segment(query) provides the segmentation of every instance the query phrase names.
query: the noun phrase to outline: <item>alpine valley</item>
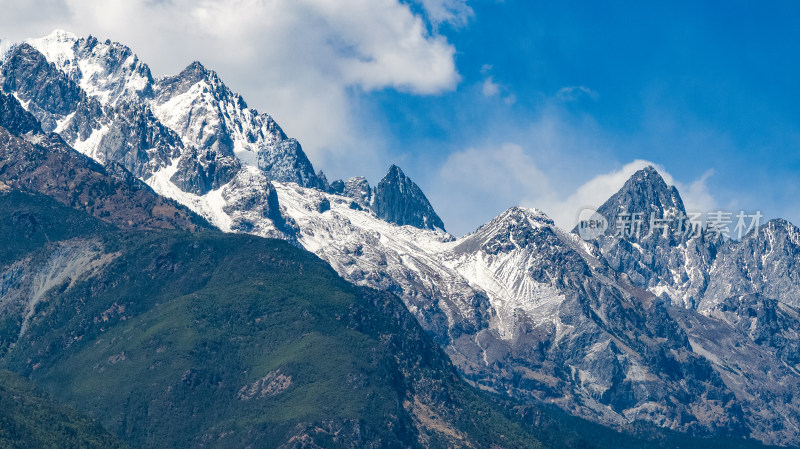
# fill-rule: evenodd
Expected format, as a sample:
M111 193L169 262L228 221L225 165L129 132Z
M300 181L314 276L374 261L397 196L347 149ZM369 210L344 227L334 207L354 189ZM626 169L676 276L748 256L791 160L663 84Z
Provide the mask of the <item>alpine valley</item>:
M47 37L0 45L0 229L0 367L18 374L1 377L0 395L14 388L85 427L94 447L172 448L181 447L395 447L562 448L800 446L800 229L783 220L771 220L735 242L705 231L690 235L655 232L620 237L612 228L591 242L558 227L542 210L514 207L464 237L451 236L418 185L394 164L374 188L364 177L330 181L269 115L257 112L198 61L177 75L156 79L128 46L57 30ZM625 212L661 219L686 215L680 193L650 167L638 171L598 211L612 221Z

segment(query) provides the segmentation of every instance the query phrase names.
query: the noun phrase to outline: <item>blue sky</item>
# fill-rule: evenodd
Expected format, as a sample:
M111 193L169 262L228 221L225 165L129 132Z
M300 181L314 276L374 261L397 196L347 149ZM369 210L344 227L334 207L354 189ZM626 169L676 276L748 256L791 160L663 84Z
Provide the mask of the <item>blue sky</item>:
M390 90L369 94L362 100L383 116L394 146L409 159L402 162L428 182L434 204L456 216L447 206L448 192L433 179L449 154L471 147L482 148L508 142L518 143L565 196L596 175L611 172L638 158L656 162L677 179L689 184L707 173L706 186L714 207L760 209L769 217L784 216L798 223L800 167L800 26L800 3L770 2L768 7L751 2L700 5L696 2L666 2L656 6L649 2L507 2L471 3L474 13L466 26L442 31L458 50L456 61L463 80L456 91L434 96L410 96ZM542 144L539 123L553 121L554 129L546 136L556 142ZM480 89L488 77L499 86L497 95L486 97ZM522 195L482 215L477 223L515 201L525 201L529 196ZM574 87L569 96L557 94L564 88Z
M333 178L366 175L374 185L394 162L423 187L451 233L463 235L514 204L540 208L568 228L583 206L598 206L635 170L653 162L670 183L677 185L690 209L762 210L767 217L783 217L800 224L800 70L800 2L548 2L505 0L34 0L30 2L0 0L0 35L15 40L45 35L55 28L120 41L133 48L158 77L175 73L195 59L216 70L233 90L242 93L249 105L274 116L287 132L301 142L315 165Z

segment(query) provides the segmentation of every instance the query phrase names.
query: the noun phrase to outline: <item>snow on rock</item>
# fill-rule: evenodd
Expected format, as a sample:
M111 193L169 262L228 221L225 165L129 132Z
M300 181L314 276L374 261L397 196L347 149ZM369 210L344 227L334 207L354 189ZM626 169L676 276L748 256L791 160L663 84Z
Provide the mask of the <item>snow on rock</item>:
M181 169L189 172L176 174L177 185L191 192L203 194L230 181L242 165L259 166L270 180L299 183L304 186L326 188L326 183L317 174L296 140L288 138L272 118L248 107L241 96L232 92L216 73L195 62L177 75L154 80L149 69L127 46L111 41L101 41L94 37L80 38L70 33L57 30L46 37L24 41L34 61L37 56L51 64L16 64L24 78L39 86L44 84L36 79L58 80L56 87L74 93L70 95L54 95L61 102L48 104L52 92L41 98L31 98L37 91L33 89L23 90L22 100L45 126L45 130L56 130L80 151L104 162L110 157L98 148L114 142L117 154L111 157L142 178L148 178L157 170L171 164L173 159L183 157ZM161 127L170 129L179 139L174 138ZM103 142L107 135L113 135L113 142ZM20 94L15 85L5 89ZM127 132L119 133L121 126Z
M144 98L152 94L153 79L148 66L140 61L130 48L121 44L109 41L101 42L95 37L79 38L73 34L62 30L55 30L49 35L41 38L25 40L42 53L48 61L53 63L74 81L91 97L96 98L102 105L114 105L122 99Z

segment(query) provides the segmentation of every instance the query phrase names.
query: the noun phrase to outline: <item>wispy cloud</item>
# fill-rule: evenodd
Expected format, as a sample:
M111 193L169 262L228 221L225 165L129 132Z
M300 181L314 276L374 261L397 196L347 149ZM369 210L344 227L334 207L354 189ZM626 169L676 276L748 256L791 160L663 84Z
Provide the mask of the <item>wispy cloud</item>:
M600 97L598 93L586 86L567 86L561 88L556 94L557 99L563 102L569 102L576 101L582 98L587 98L592 100L596 100Z
M575 224L581 210L585 208L597 208L621 188L635 172L649 165L654 166L662 176L666 183L677 187L688 210L709 211L717 205L705 182L713 172L709 171L699 178L688 183L679 182L663 167L652 161L640 159L632 161L614 170L593 176L572 190L565 190L562 182L537 161L523 146L513 143L506 143L496 147L472 148L452 154L443 165L439 174L441 180L450 190L447 203L443 204L444 217L457 222L454 226L448 224L454 233L465 233L511 206L519 205L541 209L565 230L571 229ZM465 222L472 222L472 227L459 227Z
M579 212L585 208L597 208L621 188L628 179L637 171L648 166L654 166L667 184L676 186L688 211L709 211L717 204L707 187L706 180L713 174L713 170L709 170L699 178L686 184L676 181L672 175L661 165L649 160L637 159L626 164L618 169L605 173L598 174L587 181L566 197L549 199L543 198L545 203L540 206L546 210L559 225L569 230L576 224ZM539 197L522 200L526 203L536 203Z
M493 74L491 76L492 66L488 64L484 64L481 68L480 73L485 77L481 85L481 92L484 97L488 98L501 96L505 105L513 105L516 101L516 96L510 90L508 86L499 84L495 80Z
M465 26L474 13L471 7L467 4L467 0L417 0L424 8L429 19L435 25L443 23L450 23L457 26Z
M498 95L500 92L500 86L493 81L493 77L489 75L484 81L482 85L482 92L485 97L492 97Z

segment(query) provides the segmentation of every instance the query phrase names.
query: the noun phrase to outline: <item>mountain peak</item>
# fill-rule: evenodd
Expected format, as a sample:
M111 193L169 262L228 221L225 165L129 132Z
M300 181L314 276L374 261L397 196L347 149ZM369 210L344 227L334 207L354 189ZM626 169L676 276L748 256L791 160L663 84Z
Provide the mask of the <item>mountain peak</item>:
M56 29L46 36L40 38L28 39L24 42L34 47L45 56L48 61L52 62L61 67L65 66L67 62L73 60L75 56L75 46L79 39L75 34L61 29Z
M194 72L206 74L208 71L205 67L200 61L196 60L195 60L186 67L183 72Z
M646 236L649 226L648 222L651 217L659 218L684 216L686 212L683 202L677 189L673 186L668 185L663 178L653 166L649 165L634 173L625 183L620 190L608 199L597 211L608 220L610 226L607 232L611 233L615 232L617 222L623 215L638 214L642 221L642 230Z
M55 29L49 34L40 38L28 39L24 42L29 43L35 47L45 49L43 50L39 50L47 56L56 56L60 54L66 54L68 57L71 53L71 49L80 38L71 32L61 29Z
M208 70L201 62L196 60L191 63L178 74L176 78L183 80L187 80L195 83L202 80L207 79L213 74L213 71Z
M453 250L457 253L472 253L480 250L490 254L496 254L521 248L525 248L536 241L540 241L543 235L547 235L546 239L550 239L554 234L555 223L545 213L537 209L516 206L510 208L462 239L461 243Z
M94 36L80 37L62 30L57 30L42 38L30 39L25 41L42 53L48 62L52 63L71 80L79 85L89 97L96 99L103 105L115 105L120 101L139 100L151 96L153 80L149 67L140 61L132 49L123 44L106 39L103 41Z
M74 33L61 29L56 28L49 34L41 39L64 42L77 40L79 38Z
M508 209L487 223L481 226L474 234L486 233L489 228L495 230L499 228L506 229L555 227L554 221L542 211L538 209L515 206ZM488 233L496 233L496 231L491 231Z
M409 225L423 229L439 229L444 230L444 224L422 191L398 166L393 164L376 188L373 203L373 209L380 218L399 225Z
M230 101L235 104L238 109L248 109L248 106L242 97L234 92L226 85L215 71L207 68L199 61L195 60L186 67L177 75L161 78L157 83L157 95L164 99L164 101L187 92L201 82L206 84L200 88L203 91L210 90L215 101ZM253 114L258 113L254 109Z
M533 223L541 223L539 224L554 226L554 222L546 213L539 209L535 208L530 208L519 206L515 206L510 208L498 217L498 218L523 217Z
M660 190L669 189L670 187L664 180L660 173L651 165L649 165L637 171L627 180L622 189L622 190L634 188L634 186L647 186L654 190Z
M661 177L660 175L653 165L648 165L643 168L639 170L632 175L632 177L636 177L637 175L642 176L658 176L660 179Z
M747 235L751 238L756 237L762 233L766 233L775 236L775 235L784 236L796 245L800 245L800 229L787 220L780 218L769 220L766 224L762 225L758 233L752 232Z
M372 189L366 179L360 175L356 177L352 177L344 183L343 195L354 199L359 206L366 208L370 207L372 201L373 195Z

